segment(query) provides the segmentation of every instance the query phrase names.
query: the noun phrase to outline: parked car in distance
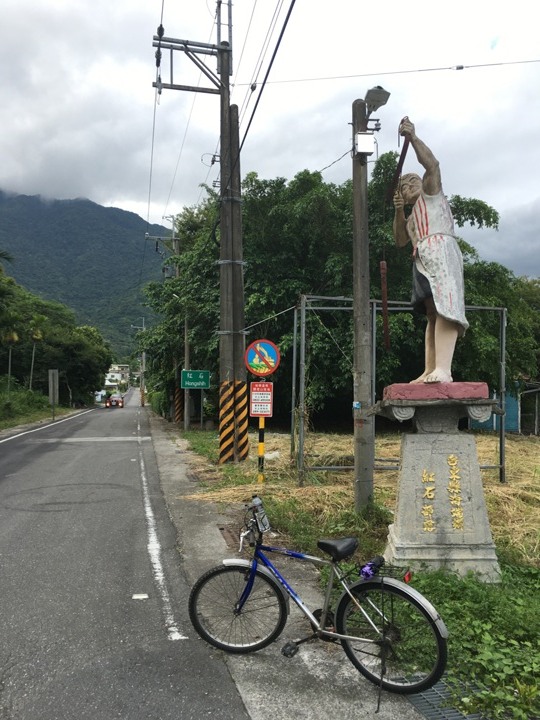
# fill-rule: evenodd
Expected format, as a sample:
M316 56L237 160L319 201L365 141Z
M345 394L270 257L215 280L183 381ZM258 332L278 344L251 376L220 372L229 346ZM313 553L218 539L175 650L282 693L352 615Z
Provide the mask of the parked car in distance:
M105 408L113 407L117 407L124 408L124 399L122 395L118 394L113 394L105 400Z

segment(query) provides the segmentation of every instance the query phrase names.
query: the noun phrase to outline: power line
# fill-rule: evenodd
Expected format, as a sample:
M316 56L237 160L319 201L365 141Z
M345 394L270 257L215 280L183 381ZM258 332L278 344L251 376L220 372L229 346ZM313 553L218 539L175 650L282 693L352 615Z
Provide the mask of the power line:
M242 140L239 147L239 155L241 152L244 144L259 104L263 92L266 85L278 51L295 4L296 0L291 0L291 2L275 48L261 87L257 99Z
M451 70L457 70L485 68L526 64L531 64L540 63L540 59L525 60L478 64L474 65L457 65L445 67L422 68L403 70L364 73L348 75L323 76L311 78L302 78L279 80L267 81L267 84L279 84L309 82L315 82L345 79L352 79L366 77L378 77L388 75L392 75L411 74L429 72L437 72ZM245 86L251 83L235 83L239 86Z

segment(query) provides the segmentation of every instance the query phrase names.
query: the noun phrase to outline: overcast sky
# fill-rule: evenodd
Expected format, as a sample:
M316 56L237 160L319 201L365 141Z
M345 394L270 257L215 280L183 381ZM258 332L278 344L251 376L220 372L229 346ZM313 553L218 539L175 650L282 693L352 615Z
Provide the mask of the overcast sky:
M269 78L245 140L241 162L242 175L254 170L261 178L292 177L302 169L321 170L326 181L341 183L351 177L352 163L350 159L352 102L376 84L392 93L387 105L375 113L382 123L377 137L379 153L398 149L397 130L401 117L407 114L440 161L445 193L480 198L501 213L500 231L460 231L485 259L500 262L521 276L540 277L540 52L535 4L530 0L460 0L445 4L430 1L361 3L356 0L296 0ZM220 165L211 161L219 146L219 96L168 89L158 97L152 85L156 78L153 38L162 18L166 36L204 43L217 42L214 0L3 0L0 35L0 190L64 199L78 197L136 212L144 219L169 225L168 217L206 197L200 184L217 181ZM240 106L242 140L292 0L235 0L233 7L233 51L232 102ZM183 53L174 53L174 82L209 87L209 82ZM162 81L169 82L169 54L163 53ZM410 152L403 172L421 170ZM215 57L199 56L216 73Z

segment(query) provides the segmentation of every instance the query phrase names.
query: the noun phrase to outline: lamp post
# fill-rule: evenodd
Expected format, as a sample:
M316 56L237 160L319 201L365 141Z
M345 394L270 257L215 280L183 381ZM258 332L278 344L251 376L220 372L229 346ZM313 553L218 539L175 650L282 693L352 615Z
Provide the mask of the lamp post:
M372 390L372 346L370 299L369 251L367 188L367 162L375 147L374 131L369 129L368 125L371 113L386 103L390 94L378 85L367 92L365 100L355 100L352 107L353 123L353 305L354 331L353 392L354 452L354 475L355 509L360 511L371 503L373 495L373 476L375 436L374 429L375 418L367 413L373 403Z

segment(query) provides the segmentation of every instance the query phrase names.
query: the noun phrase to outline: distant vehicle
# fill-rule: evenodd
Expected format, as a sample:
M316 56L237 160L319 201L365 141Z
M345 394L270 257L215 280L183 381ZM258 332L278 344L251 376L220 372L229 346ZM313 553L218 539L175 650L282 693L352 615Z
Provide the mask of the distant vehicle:
M124 399L122 395L118 394L114 394L106 399L105 406L106 408L111 407L117 407L124 408Z

